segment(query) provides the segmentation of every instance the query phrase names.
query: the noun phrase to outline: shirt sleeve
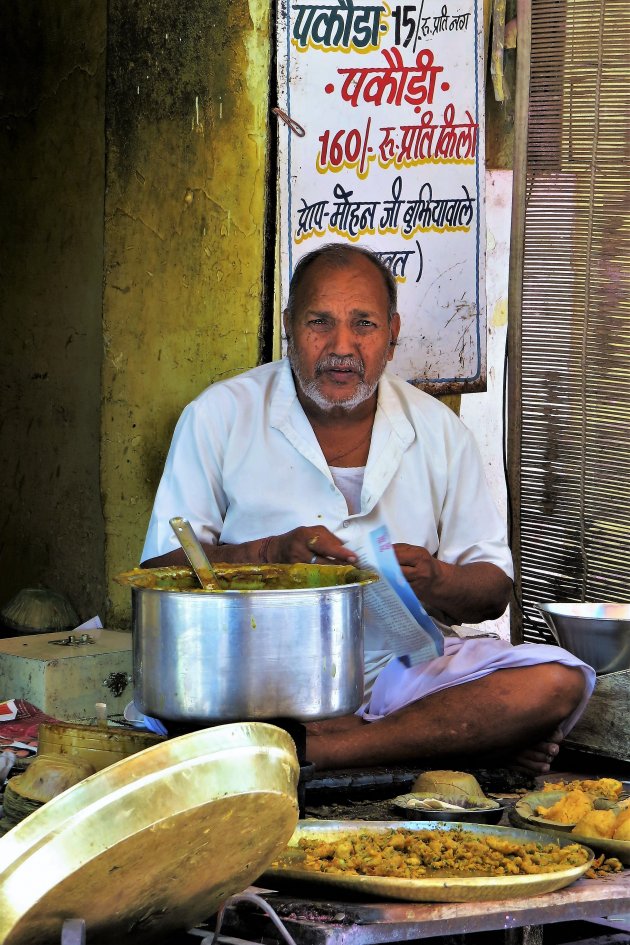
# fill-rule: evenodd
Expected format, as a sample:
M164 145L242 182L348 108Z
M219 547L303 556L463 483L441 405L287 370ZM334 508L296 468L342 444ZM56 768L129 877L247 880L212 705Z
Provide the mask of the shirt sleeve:
M486 480L480 453L472 433L462 424L461 434L449 460L448 484L439 524L439 546L438 559L459 565L481 562L491 563L499 567L512 579L514 573L511 553L507 542L505 525L497 509Z
M178 516L188 519L201 543L218 544L227 505L222 482L221 458L223 452L221 431L211 424L207 413L196 401L185 408L176 426L155 500L141 557L141 562L169 552L180 546L170 524L170 518Z

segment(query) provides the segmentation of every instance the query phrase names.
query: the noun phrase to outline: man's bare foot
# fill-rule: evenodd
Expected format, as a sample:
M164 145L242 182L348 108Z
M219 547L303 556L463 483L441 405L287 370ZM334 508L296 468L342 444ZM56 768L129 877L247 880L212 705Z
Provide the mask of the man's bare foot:
M556 729L548 738L518 752L514 757L509 767L538 775L548 773L553 761L558 754L560 745L564 736L560 730Z

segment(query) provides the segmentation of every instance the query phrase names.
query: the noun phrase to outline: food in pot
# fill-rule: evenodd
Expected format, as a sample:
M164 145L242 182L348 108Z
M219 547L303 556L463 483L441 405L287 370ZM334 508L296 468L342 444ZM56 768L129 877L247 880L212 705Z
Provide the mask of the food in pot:
M411 830L401 828L381 833L367 831L351 835L341 835L333 841L328 842L318 839L301 838L297 844L304 854L303 867L315 872L352 874L410 879L451 876L464 877L513 876L557 872L586 863L590 856L589 851L577 843L561 847L555 843L519 842L511 838L491 835L481 836L459 828L451 831ZM273 865L282 867L282 860Z
M304 574L306 585L318 582L323 586L273 590L268 579L263 590L207 590L190 587L194 572L186 567L136 570L117 579L132 590L134 703L142 714L165 721L189 724L286 718L302 722L351 714L359 708L363 698L363 601L365 585L379 579L377 574L347 566L269 565L265 567L217 565L220 574Z
M377 573L346 565L295 564L241 565L214 563L214 569L223 583L222 590L235 591L274 590L286 590L333 587L375 581L378 577ZM201 588L196 576L190 567L136 568L117 576L118 583L145 589L194 592L202 594L216 594L222 591Z

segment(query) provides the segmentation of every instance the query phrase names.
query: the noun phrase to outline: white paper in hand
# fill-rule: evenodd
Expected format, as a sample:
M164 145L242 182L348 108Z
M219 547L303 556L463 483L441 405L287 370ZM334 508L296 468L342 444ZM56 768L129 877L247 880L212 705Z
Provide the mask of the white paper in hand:
M364 604L376 619L389 626L392 651L408 666L434 658L444 653L444 637L415 594L403 574L397 560L387 528L381 526L365 533L360 547L353 549L358 556L360 567L375 569L381 577L380 581L366 586L364 590Z

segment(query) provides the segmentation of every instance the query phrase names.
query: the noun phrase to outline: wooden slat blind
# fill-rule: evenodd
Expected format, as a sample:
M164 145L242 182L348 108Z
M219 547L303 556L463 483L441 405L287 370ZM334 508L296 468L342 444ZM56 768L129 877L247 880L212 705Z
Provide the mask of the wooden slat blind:
M520 543L521 571L517 587L523 606L523 639L545 640L550 637L533 604L544 601L630 601L630 21L628 0L533 0L531 24L531 67L521 324L522 357L520 467L520 534L512 538Z

